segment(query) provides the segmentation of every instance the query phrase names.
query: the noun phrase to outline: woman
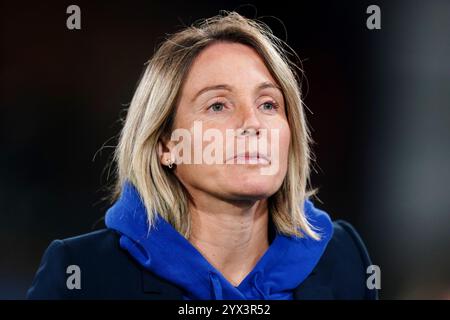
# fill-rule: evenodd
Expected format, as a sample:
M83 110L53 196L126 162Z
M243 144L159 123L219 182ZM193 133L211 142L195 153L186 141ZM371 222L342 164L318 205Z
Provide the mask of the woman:
M377 292L366 288L366 269L371 263L363 243L353 228L344 221L332 222L326 212L315 207L310 198L316 191L308 191L311 152L309 146L311 139L303 111L298 79L281 41L263 24L231 12L208 19L174 34L161 45L148 64L130 105L115 155L118 170L114 205L106 212L106 229L68 239L53 241L45 253L40 267L28 294L30 299L93 299L97 298L132 299L376 299Z

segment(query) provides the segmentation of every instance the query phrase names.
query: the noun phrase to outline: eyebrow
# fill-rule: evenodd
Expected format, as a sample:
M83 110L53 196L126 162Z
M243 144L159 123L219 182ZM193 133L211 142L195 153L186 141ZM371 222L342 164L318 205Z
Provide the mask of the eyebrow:
M207 92L207 91L218 90L223 90L232 91L233 87L226 84L217 84L219 85L214 85L205 87L197 92L193 98L192 98L191 102L195 101L199 96ZM256 87L254 91L259 91L263 89L270 88L276 89L282 92L281 88L277 85L276 85L271 82L266 82L263 82Z

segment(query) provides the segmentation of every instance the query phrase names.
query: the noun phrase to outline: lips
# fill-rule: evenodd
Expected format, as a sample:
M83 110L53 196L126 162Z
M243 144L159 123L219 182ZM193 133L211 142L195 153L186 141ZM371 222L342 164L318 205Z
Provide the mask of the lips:
M259 164L266 165L270 164L270 159L267 155L261 154L257 152L246 152L244 153L238 153L238 154L231 157L225 162L228 164Z

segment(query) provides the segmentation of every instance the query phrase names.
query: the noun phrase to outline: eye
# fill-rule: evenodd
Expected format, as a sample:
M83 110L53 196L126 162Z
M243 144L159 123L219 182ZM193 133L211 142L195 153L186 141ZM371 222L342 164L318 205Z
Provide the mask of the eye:
M275 102L270 101L263 103L261 106L261 107L263 110L264 111L272 111L278 109L278 104Z
M223 110L224 106L224 104L219 102L217 102L213 104L208 107L208 109L210 109L214 112L219 112Z

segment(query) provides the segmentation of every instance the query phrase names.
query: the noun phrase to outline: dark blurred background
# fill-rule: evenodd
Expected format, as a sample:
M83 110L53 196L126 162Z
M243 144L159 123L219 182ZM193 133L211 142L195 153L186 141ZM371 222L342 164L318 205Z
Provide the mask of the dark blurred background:
M334 219L346 219L355 226L366 243L374 263L381 267L381 299L450 298L450 8L450 1L319 1L260 2L250 1L63 1L53 3L12 1L1 3L0 113L0 299L22 299L31 283L42 255L51 240L89 232L109 207L109 203L101 199L107 195L105 186L112 183L108 168L125 107L129 103L145 62L150 58L156 45L169 33L173 33L198 19L216 15L221 10L235 10L250 18L257 17L268 24L277 36L286 41L300 56L307 79L303 84L308 119L316 143L313 147L317 160L312 179L314 187L320 187L318 207L325 209ZM366 28L367 6L375 4L381 8L381 30L370 30ZM81 8L81 30L68 30L66 8L74 3Z

